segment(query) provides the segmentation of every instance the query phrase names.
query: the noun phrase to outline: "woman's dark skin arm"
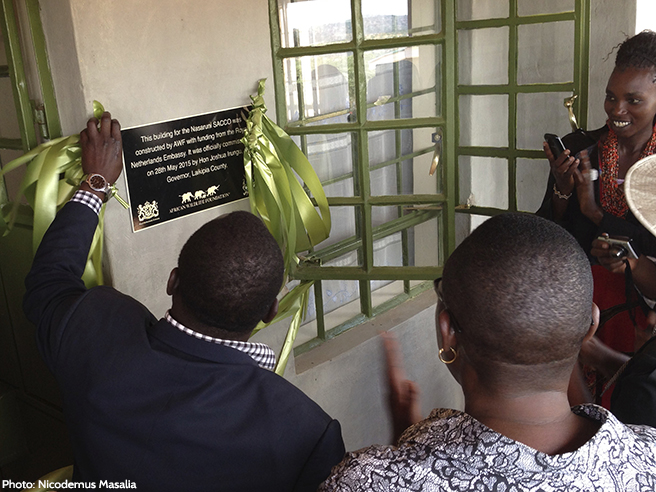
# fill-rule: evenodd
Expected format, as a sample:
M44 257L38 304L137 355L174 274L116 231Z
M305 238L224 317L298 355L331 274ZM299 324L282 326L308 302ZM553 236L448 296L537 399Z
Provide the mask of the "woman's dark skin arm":
M610 379L625 362L629 360L630 356L612 349L595 336L582 345L579 360L585 364L595 368L606 379Z
M384 333L381 335L383 342L386 362L389 397L389 405L393 427L393 443L397 443L405 429L422 420L421 410L419 400L419 389L416 383L406 378L401 351L398 341L395 336L389 333Z
M580 205L581 213L598 226L600 225L604 215L600 206L596 203L594 189L594 183L591 172L592 167L588 155L587 150L582 150L581 157L579 165L572 173L578 200Z
M556 183L556 187L561 194L567 196L574 192L575 188L575 183L573 175L579 164L579 160L569 155L571 150L567 149L557 158L554 157L547 143L543 141L543 147L551 168L551 172L555 179ZM551 201L552 205L553 220L557 221L561 220L565 213L568 205L568 200L557 196L552 190L553 196Z

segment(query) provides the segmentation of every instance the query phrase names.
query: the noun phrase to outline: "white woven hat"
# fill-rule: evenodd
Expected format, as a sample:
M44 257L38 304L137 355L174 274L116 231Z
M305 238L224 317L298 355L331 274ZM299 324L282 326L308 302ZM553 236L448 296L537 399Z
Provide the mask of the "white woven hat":
M624 189L627 202L632 212L636 217L652 234L656 235L656 155L651 155L640 160L631 167L625 176Z

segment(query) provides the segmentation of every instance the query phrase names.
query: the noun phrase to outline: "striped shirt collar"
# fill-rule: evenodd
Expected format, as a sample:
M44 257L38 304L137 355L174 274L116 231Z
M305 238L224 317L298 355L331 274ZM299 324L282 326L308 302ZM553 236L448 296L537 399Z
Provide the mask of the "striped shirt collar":
M212 337L202 334L190 329L178 322L170 315L168 310L165 315L166 320L172 325L181 331L187 334L203 340L209 342L227 346L238 350L248 355L261 367L272 371L275 367L276 360L274 351L265 344L257 342L247 342L231 340L226 340Z

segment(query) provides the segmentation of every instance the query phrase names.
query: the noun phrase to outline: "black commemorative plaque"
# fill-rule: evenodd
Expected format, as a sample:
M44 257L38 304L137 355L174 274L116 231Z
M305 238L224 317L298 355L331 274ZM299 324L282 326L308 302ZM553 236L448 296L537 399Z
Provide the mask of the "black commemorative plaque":
M134 232L248 196L244 175L243 152L244 146L240 141L244 134L249 107L236 108L131 128L122 130L124 162Z

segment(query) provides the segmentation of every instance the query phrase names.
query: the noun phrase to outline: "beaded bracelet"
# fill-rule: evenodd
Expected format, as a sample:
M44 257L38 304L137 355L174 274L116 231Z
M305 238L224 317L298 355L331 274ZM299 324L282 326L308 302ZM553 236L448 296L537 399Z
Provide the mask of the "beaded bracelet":
M555 195L559 198L564 200L568 200L572 195L572 192L566 195L561 193L557 188L556 184L554 183L553 187L553 191Z

